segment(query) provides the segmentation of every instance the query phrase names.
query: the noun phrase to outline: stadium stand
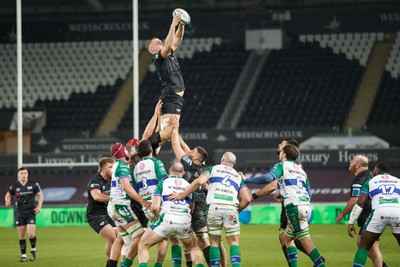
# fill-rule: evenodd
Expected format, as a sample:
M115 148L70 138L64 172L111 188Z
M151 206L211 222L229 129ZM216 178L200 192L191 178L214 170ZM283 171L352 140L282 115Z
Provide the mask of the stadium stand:
M382 78L380 83L379 90L375 98L373 106L368 118L367 125L389 125L391 124L396 125L400 125L400 107L398 104L400 101L400 96L399 92L400 84L400 80L398 79L400 74L400 32L398 32L395 39L388 61L385 67L385 71Z
M322 48L318 43L305 42L293 41L287 49L279 50L272 50L265 64L255 89L246 108L239 122L239 127L295 126L334 126L342 128L361 78L364 69L356 60L350 60L343 54L332 53L332 49Z
M398 32L394 41L394 44L391 51L390 56L386 65L385 70L389 72L393 78L399 78L400 76L400 32Z

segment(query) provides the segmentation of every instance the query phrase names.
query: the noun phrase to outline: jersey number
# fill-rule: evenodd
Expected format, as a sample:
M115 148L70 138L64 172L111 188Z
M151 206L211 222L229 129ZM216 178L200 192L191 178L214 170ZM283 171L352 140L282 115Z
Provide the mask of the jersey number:
M297 179L297 187L301 189L302 187L303 189L303 184L300 176L298 177L297 177L296 181Z
M395 185L382 185L380 186L379 187L380 191L381 189L382 194L387 195L387 194L389 195L393 193L395 189Z
M147 183L147 179L148 178L144 177L142 179L142 189L146 190L148 186Z
M180 200L174 200L173 204L174 203L176 205L185 205L186 204L186 200L184 199Z
M222 180L221 184L222 184L228 187L231 186L230 179L229 181L229 176L227 176Z

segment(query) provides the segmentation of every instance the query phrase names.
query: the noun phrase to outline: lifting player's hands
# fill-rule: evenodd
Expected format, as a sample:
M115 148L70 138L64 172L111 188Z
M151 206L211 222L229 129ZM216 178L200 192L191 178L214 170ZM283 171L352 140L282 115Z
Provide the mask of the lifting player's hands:
M177 192L174 191L173 193L169 194L168 199L172 201L175 200L180 200L184 198L181 193Z
M354 226L354 224L349 224L348 227L348 235L353 238L355 235L356 237L356 230Z
M159 100L156 105L155 108L154 114L158 116L159 118L162 114L162 110L161 112L163 103L161 100Z
M179 119L177 116L171 116L170 119L170 121L172 125L172 127L177 128L179 128L180 124Z
M9 199L5 199L5 206L10 207L11 205L11 200Z

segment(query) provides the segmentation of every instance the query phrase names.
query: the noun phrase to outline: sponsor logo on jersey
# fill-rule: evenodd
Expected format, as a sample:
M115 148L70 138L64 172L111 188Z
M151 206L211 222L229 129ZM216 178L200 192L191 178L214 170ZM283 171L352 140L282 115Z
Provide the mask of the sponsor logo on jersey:
M140 169L143 170L144 170L145 166L145 164L144 163L140 163Z
M102 226L106 223L103 221L98 225Z
M28 190L32 190L34 188L32 186L28 186L27 188Z
M177 186L181 186L182 185L182 181L179 179L175 179L174 182Z

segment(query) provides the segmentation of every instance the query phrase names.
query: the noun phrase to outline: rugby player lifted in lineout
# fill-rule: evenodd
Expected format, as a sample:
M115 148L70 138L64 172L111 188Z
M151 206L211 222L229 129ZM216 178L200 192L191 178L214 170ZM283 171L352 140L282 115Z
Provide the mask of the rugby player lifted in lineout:
M183 38L185 26L180 23L181 18L174 16L167 36L164 43L158 38L153 38L148 42L147 47L148 51L153 55L153 61L159 78L161 82L162 88L160 99L163 102L162 111L161 130L165 127L172 115L174 115L180 118L181 113L184 100L183 98L185 87L183 78L178 61L174 55L174 52L180 44Z

